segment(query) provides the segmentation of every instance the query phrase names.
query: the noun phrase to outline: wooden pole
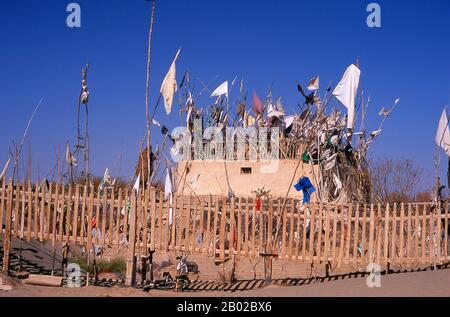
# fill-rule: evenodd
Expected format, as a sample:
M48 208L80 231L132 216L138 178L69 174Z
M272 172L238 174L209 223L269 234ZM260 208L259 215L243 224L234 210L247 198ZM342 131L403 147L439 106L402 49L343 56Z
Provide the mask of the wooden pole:
M9 270L10 256L11 231L11 216L12 210L13 188L13 184L12 180L11 180L8 186L7 202L6 217L6 222L5 235L3 241L3 249L4 253L3 258L3 273L8 274Z
M152 173L151 168L151 148L150 144L151 134L150 124L149 107L149 84L150 76L151 46L151 42L154 22L155 8L155 0L152 0L152 12L150 25L148 41L147 64L146 88L146 115L147 137L147 166L148 186L150 187L151 183L150 182L150 177Z
M39 102L35 108L29 120L23 136L20 143L18 150L18 153L17 153L15 162L12 174L14 178L14 173L18 167L18 161L24 142L32 122L37 111L42 103L44 99L45 98L41 98Z

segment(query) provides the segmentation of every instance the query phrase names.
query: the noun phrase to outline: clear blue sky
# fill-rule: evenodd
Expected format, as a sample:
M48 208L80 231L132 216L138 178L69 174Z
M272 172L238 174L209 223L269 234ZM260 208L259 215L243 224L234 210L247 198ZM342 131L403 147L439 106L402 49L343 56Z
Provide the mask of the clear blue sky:
M361 80L366 96L371 95L368 125L375 129L379 123L378 111L383 106L390 106L395 98L401 97L401 104L386 124L382 135L375 145L376 156L390 158L411 158L426 169L424 185L432 184L434 140L437 122L444 106L450 104L450 0L379 1L382 11L382 28L372 30L366 26L366 5L373 1L357 0L336 1L326 0L313 1L211 0L158 0L152 52L151 105L155 104L161 83L179 46L183 48L177 65L179 81L185 70L190 70L197 91L202 88L198 78L214 88L224 81L244 77L247 90L256 89L262 96L273 82L274 96L281 96L291 110L302 100L296 90L295 80L305 83L319 73L324 86L330 81L336 84L347 66L359 58L362 71ZM73 1L55 0L0 1L0 96L0 166L6 161L12 140L19 140L36 103L43 96L45 100L34 121L31 131L34 178L39 161L41 178L54 164L57 144L63 147L68 139L73 146L76 134L76 108L80 85L80 70L88 61L91 66L89 75L90 103L91 170L100 176L107 166L117 176L122 140L124 154L121 175L130 178L137 158L140 139L145 135L145 74L147 35L150 16L150 3L143 0L78 0L82 10L82 29L69 29L66 25L66 5ZM178 105L174 104L174 114L166 117L161 106L155 117L171 129L183 122L178 115ZM200 98L201 102L207 106L208 98ZM159 135L158 129L152 135Z

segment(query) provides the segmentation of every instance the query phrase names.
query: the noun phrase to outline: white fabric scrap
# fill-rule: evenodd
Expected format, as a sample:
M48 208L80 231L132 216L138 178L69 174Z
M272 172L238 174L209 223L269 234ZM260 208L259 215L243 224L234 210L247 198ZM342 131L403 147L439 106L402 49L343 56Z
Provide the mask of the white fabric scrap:
M216 89L211 95L211 97L219 97L223 95L226 95L228 98L228 81L226 81L218 87Z
M295 117L296 116L289 116L287 117L286 117L284 121L285 121L286 129L287 129L293 124Z
M336 165L337 157L337 153L327 158L325 165L325 171L327 171L331 169Z
M155 127L158 126L156 127L161 127L161 125L156 119L152 119L152 123Z
M312 78L309 83L307 89L311 91L314 91L319 90L320 84L320 76L318 76L313 78Z
M384 107L380 110L379 115L381 116L385 116L385 117L389 116L392 110L385 109Z
M169 70L161 86L160 92L163 97L164 101L165 109L167 114L170 114L171 112L173 101L174 96L175 92L177 92L176 69L176 62L180 52L180 49L179 49L174 60L171 65Z
M444 109L440 119L436 135L436 145L442 148L449 157L450 155L450 134L448 118L446 113L446 109Z
M377 130L375 131L374 131L371 133L370 134L371 137L374 138L375 138L381 134L382 130Z
M69 145L67 142L66 149L66 162L69 166L73 166L75 167L77 166L77 162L76 157L73 156L70 150Z
M333 92L333 94L348 110L348 115L347 128L352 129L354 124L356 98L359 82L361 72L358 67L352 64L348 67L341 80Z
M133 187L133 190L136 191L136 195L139 191L140 185L140 174L139 174Z
M197 183L200 176L200 174L198 174L194 175L191 179L190 182L195 190L196 188L197 190Z
M110 176L109 170L107 167L106 170L105 169L103 180L104 184L108 183L109 182L111 177Z
M342 189L342 183L336 174L333 174L333 180L336 187L336 189L334 195L336 196L338 192L338 191Z

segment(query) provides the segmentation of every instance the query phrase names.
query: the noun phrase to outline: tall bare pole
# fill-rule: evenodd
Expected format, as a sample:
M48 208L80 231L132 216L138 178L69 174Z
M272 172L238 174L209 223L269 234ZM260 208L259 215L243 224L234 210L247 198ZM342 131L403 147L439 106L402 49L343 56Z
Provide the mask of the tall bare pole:
M39 102L35 108L29 120L23 136L22 138L16 154L16 157L12 175L12 176L14 180L14 175L18 167L18 162L20 154L21 154L22 148L24 144L25 139L30 128L32 122L37 111L42 103L44 99L45 98L41 98Z
M146 85L146 115L147 137L147 175L148 185L150 188L150 176L152 172L151 169L151 142L150 144L151 136L150 124L149 105L149 91L150 71L151 49L151 42L154 22L155 10L155 0L152 0L152 12L149 31L148 44L147 64Z

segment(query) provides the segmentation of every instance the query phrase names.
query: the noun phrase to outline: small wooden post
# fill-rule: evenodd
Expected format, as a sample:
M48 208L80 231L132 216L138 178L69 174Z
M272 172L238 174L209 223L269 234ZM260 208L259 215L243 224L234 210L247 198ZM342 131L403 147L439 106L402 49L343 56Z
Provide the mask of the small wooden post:
M135 282L135 273L136 263L135 250L136 244L135 246L136 238L136 197L133 192L130 196L131 201L130 222L129 227L130 225L129 243L127 255L126 274L126 286L132 286Z
M11 231L11 217L12 209L13 189L13 185L11 181L8 187L6 217L6 222L5 235L3 241L4 244L3 249L4 253L3 260L3 273L8 274L9 270L10 256ZM18 203L17 200L16 203Z

